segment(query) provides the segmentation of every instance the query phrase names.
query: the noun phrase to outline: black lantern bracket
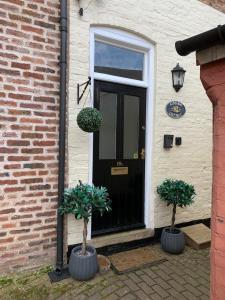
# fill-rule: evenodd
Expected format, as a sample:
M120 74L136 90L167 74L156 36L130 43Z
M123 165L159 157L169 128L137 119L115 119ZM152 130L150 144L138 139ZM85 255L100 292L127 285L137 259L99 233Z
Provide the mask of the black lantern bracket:
M82 16L83 16L84 10L81 6L80 8L80 0L76 0L78 1L79 9L79 15Z
M81 100L84 95L87 88L91 83L91 77L89 76L87 81L83 83L79 84L77 84L77 103L79 106L79 104ZM84 86L83 90L81 92L81 88Z

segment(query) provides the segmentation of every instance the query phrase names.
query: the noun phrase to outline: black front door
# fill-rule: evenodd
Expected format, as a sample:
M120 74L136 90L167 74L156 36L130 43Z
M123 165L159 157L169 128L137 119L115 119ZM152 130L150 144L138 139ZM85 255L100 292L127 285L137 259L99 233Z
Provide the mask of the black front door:
M103 118L103 122L100 131L94 134L93 169L93 181L94 185L107 187L112 201L112 211L106 214L102 217L96 213L92 216L92 236L109 233L140 228L144 228L144 186L145 164L145 126L146 104L146 89L142 88L111 83L100 81L95 81L94 92L94 106L101 111Z

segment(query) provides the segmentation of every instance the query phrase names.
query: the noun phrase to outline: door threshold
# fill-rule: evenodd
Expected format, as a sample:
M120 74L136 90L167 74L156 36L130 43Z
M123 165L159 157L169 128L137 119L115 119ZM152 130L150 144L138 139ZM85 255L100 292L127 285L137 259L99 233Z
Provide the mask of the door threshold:
M114 234L123 232L128 231L132 231L146 228L144 223L138 223L136 224L129 225L118 227L113 228L98 230L93 230L92 233L92 238L98 237L101 236L105 236L111 234L111 235Z
M122 243L149 238L154 236L155 231L156 230L147 228L149 229L144 228L146 229L141 229L137 230L122 232L118 233L110 234L103 236L95 237L88 241L88 243L96 248Z

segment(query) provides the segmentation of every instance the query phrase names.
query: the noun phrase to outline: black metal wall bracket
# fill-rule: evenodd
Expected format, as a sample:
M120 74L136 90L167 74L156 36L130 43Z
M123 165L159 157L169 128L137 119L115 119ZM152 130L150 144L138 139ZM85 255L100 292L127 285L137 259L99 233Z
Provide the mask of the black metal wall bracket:
M78 105L81 100L89 84L90 86L91 82L91 77L89 76L87 81L81 84L77 84L77 103ZM84 86L83 90L80 95L80 90L82 86Z
M79 15L82 16L83 16L84 10L81 6L80 8L80 0L78 0L79 10Z
M83 16L83 8L80 8L79 11L79 15L82 16Z

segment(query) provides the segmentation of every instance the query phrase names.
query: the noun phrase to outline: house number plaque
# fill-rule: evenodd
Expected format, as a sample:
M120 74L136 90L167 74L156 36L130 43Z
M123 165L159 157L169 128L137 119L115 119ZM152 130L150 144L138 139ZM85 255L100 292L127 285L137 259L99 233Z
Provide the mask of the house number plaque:
M178 119L182 117L185 113L186 111L185 107L181 102L177 101L173 101L169 102L166 106L166 111L168 115L169 116L174 119Z
M112 176L119 175L128 175L128 167L112 167L111 170L111 174Z

